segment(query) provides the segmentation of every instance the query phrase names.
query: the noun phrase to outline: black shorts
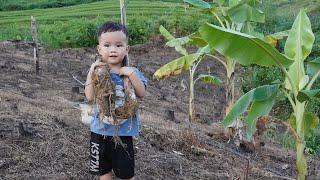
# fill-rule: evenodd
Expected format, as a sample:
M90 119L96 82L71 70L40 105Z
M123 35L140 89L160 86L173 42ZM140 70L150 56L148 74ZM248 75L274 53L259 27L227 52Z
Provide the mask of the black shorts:
M112 136L105 136L91 132L90 149L90 173L101 176L108 173L112 170L117 177L121 179L128 179L134 177L134 153L132 137L130 136L120 136L122 142L124 146L118 143L117 143L116 147Z

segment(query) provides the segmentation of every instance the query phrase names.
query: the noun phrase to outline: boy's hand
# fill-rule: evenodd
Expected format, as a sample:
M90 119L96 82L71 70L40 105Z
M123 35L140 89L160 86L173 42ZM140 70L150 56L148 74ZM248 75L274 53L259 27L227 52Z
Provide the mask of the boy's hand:
M141 80L139 78L135 72L135 68L131 67L121 67L120 70L119 74L122 75L127 76L130 81L134 89L136 96L141 98L145 96L146 92L145 86ZM128 83L129 81L125 81L125 88L128 87L129 84Z
M106 66L106 63L104 63L99 60L96 61L92 64L90 68L89 73L93 73L96 67L105 66Z
M85 85L85 94L87 99L89 103L93 103L94 99L94 88L92 80L92 77L96 67L103 66L104 66L107 64L102 62L98 60L93 63L92 64L87 75L87 79Z
M119 74L122 75L128 76L128 77L134 73L134 68L130 67L123 67L119 69L121 70L120 71Z

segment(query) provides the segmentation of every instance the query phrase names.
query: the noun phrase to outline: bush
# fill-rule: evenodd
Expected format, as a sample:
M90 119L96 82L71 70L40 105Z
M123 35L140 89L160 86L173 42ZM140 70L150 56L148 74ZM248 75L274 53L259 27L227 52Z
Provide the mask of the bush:
M99 18L94 21L90 21L89 19L84 18L77 20L66 21L68 22L60 21L50 22L45 25L40 25L39 30L39 34L41 42L44 45L51 48L55 48L78 47L93 47L97 44L97 40L96 35L97 29L100 25L100 21Z
M128 20L128 26L127 24L129 35L129 43L132 44L141 44L146 42L149 38L155 32L156 28L154 25L154 21L152 20L153 18L146 17L142 16L134 16L133 18Z
M242 85L242 89L244 93L245 93L256 87L268 84L270 84L275 81L280 80L278 81L283 81L284 79L284 77L280 68L274 66L272 67L266 68L268 67L263 67L255 65L251 65L253 66L247 68L245 73L241 75Z
M319 159L320 157L320 126L319 124L318 129L317 129L310 134L312 134L308 139L307 137L306 144L307 150L309 153L314 155L318 157Z
M282 73L281 69L275 66L269 68L265 67L261 67L256 65L252 65L252 66L247 68L245 72L241 76L241 83L242 91L245 93L256 87L264 85L270 84L276 81L280 81L283 82L284 80L284 76ZM284 120L288 119L290 115L292 112L291 106L289 102L285 97L283 94L279 94L276 102L272 112L274 116L280 119L284 119Z

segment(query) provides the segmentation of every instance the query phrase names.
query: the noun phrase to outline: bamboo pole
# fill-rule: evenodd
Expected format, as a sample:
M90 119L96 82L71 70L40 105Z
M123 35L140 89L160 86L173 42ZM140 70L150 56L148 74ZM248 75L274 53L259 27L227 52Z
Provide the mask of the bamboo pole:
M126 12L127 0L120 0L120 5L121 19L121 23L124 25L126 25Z
M127 22L126 24L126 9L128 2L128 0L119 0L120 4L120 8L121 20L121 24L122 24L126 26ZM130 63L129 58L129 57L127 54L127 66L129 66L129 61Z
M31 18L31 30L33 42L34 50L34 58L35 74L38 75L39 75L39 64L38 49L39 51L38 40L37 29L36 20L32 15Z

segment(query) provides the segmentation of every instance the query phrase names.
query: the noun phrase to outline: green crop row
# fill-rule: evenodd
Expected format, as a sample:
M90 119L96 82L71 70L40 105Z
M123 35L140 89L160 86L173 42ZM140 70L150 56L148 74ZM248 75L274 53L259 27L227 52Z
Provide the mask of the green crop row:
M41 8L41 9L48 8L61 7L74 5L88 3L98 1L102 1L100 0L66 0L62 1L56 0L1 0L0 7L0 11L4 11L23 10Z
M99 2L87 4L68 7L59 8L43 9L38 9L22 11L16 11L0 12L0 24L4 24L22 22L29 21L30 15L37 17L37 19L45 20L49 19L53 20L57 18L66 17L80 17L93 16L104 15L106 16L115 15L119 16L119 6L116 1L103 1ZM173 11L174 10L178 12L183 12L184 10L181 4L177 4L162 2L134 1L130 1L130 5L127 9L127 15L130 16L138 13L143 14L151 15L153 14L162 16L161 15L165 14L169 11Z
M36 9L20 11L12 11L0 12L0 40L31 40L30 27L30 15L34 16L37 20L39 37L42 45L51 48L95 46L95 33L99 25L106 21L112 20L119 21L120 14L118 2L113 0L102 1L74 6L60 8L42 9ZM174 3L159 1L131 0L127 10L127 19L130 36L130 44L145 43L151 35L158 34L158 27L162 25L166 26L171 30L180 34L186 34L196 29L201 22L198 17L194 16L195 11L191 10L185 11L181 3Z
M41 20L38 24L38 33L41 44L47 47L52 48L75 47L81 47L96 46L96 33L97 29L103 22L112 20L116 21L120 20L118 16L110 16L107 18L104 16L98 16L91 19L89 17L53 20ZM138 44L146 42L151 36L159 33L158 30L159 26L162 25L179 35L187 34L197 29L201 22L198 18L191 15L180 16L180 13L175 13L173 12L166 15L162 15L162 16L151 14L147 16L144 14L136 14L128 18L128 27L130 35L130 44ZM28 21L25 23L15 23L4 25L0 25L1 31L0 36L0 40L31 40L30 26Z

